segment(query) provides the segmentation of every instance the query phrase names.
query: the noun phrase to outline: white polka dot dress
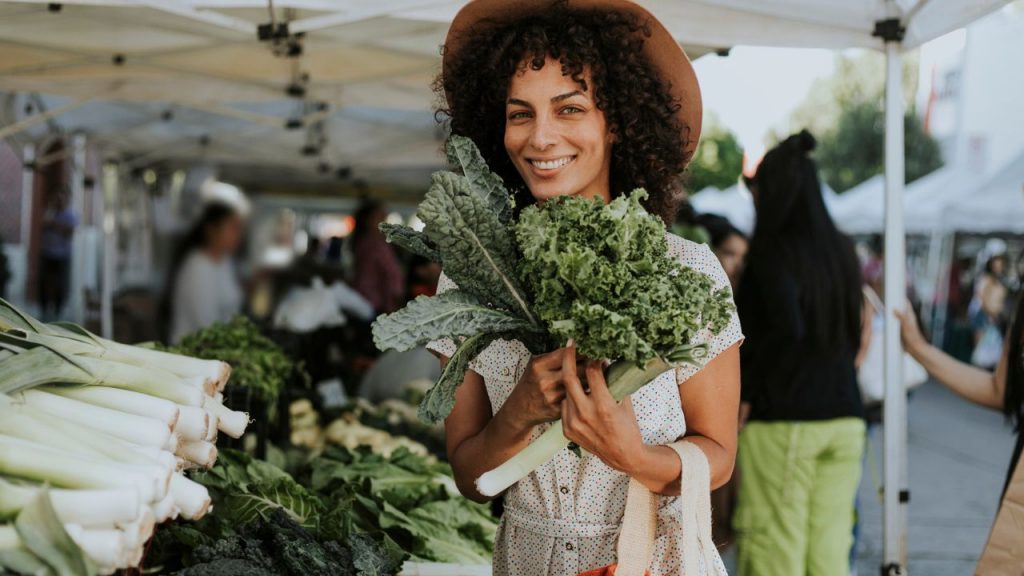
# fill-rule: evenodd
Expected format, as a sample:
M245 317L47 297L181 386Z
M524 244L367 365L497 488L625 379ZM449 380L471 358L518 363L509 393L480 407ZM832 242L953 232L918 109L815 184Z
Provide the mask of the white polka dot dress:
M510 488L505 495L505 512L498 531L494 557L494 575L499 576L571 576L614 563L617 538L624 510L629 476L607 466L598 458L588 454L578 457L569 450L561 450L556 457ZM674 371L669 370L633 395L633 403L644 442L651 445L670 444L684 435L686 428L677 385L697 372L697 368L688 366ZM482 375L494 414L500 409L531 358L528 349L520 342L501 340L491 344L469 367ZM651 568L652 576L681 575L681 501L678 497L659 497L658 524ZM669 255L680 259L683 264L711 276L719 289L728 285L728 279L716 258L707 246L667 234ZM734 314L728 326L716 337L706 331L698 336L710 343L710 359L743 338L738 317ZM450 358L456 347L450 339L429 343L428 347ZM702 565L701 576L723 576L727 571L715 552L716 564L710 572ZM438 287L439 293L456 286L443 274ZM534 440L550 425L544 424L533 431Z

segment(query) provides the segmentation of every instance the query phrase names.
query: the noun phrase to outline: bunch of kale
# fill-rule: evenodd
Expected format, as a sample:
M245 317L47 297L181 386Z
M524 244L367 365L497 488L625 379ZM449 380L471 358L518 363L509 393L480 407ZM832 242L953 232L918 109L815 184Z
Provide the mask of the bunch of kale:
M497 339L519 339L534 354L551 351L573 337L584 356L626 362L641 367L656 358L669 363L699 362L707 348L693 337L705 327L716 333L727 324L732 307L728 288L716 290L711 278L685 267L667 255L664 224L640 206L647 193L639 189L608 204L572 196L525 208L516 222L513 218L513 201L500 178L489 170L473 142L466 138L453 136L448 143L448 160L463 173L438 172L416 214L425 225L421 232L402 226L381 225L389 241L439 263L458 288L432 297L420 296L398 312L379 317L373 326L376 345L381 349L405 350L442 338L453 338L459 345L435 386L428 392L420 406L420 418L433 423L446 417L453 407L455 391L471 361Z

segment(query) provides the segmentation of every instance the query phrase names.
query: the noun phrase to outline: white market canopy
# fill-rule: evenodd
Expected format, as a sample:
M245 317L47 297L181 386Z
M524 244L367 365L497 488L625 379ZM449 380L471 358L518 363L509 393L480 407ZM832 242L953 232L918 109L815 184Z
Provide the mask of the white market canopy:
M434 122L430 84L439 67L439 49L450 21L463 2L428 0L279 0L274 3L278 23L287 20L289 33L304 35L279 42L286 51L289 40L301 45L302 55L297 59L273 55L270 42L257 40L257 27L270 21L266 2L247 0L70 0L56 13L45 2L0 0L0 92L50 95L42 101L47 108L68 107L51 121L68 131L78 130L101 140L105 147L141 164L161 160L223 164L240 184L328 184L336 167L352 167L355 177L418 188L439 165L442 134ZM823 48L882 48L882 39L872 36L876 21L897 16L909 23L903 46L907 49L966 24L1002 4L1004 0L952 1L948 0L641 0L662 20L693 56L739 44ZM25 98L0 100L0 126L25 119ZM288 86L298 84L306 91L302 99L286 96ZM304 119L302 128L285 130L288 119ZM327 141L320 147L316 131L321 126ZM170 108L175 117L162 123L161 114ZM302 155L302 148L312 142L314 155Z
M985 183L975 188L973 192L943 206L940 218L941 229L949 231L967 231L979 233L1007 233L1024 234L1024 149L1018 156L1009 162Z

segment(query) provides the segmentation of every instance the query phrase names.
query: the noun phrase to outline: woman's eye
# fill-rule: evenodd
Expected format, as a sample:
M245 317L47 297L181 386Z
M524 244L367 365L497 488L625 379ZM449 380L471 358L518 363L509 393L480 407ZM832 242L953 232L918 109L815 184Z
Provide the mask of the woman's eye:
M524 119L529 117L529 113L524 111L517 111L509 114L509 120L517 120Z
M584 110L581 108L574 106L567 106L561 110L561 114L571 114L582 113Z

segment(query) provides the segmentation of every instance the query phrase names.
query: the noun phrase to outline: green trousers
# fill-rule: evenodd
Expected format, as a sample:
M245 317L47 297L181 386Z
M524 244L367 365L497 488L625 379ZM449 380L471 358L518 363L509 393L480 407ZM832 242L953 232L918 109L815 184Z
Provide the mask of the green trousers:
M741 480L733 523L737 534L739 576L842 576L848 574L856 492L860 481L862 457L865 445L865 423L856 418L801 422L750 422L740 433L738 458Z

